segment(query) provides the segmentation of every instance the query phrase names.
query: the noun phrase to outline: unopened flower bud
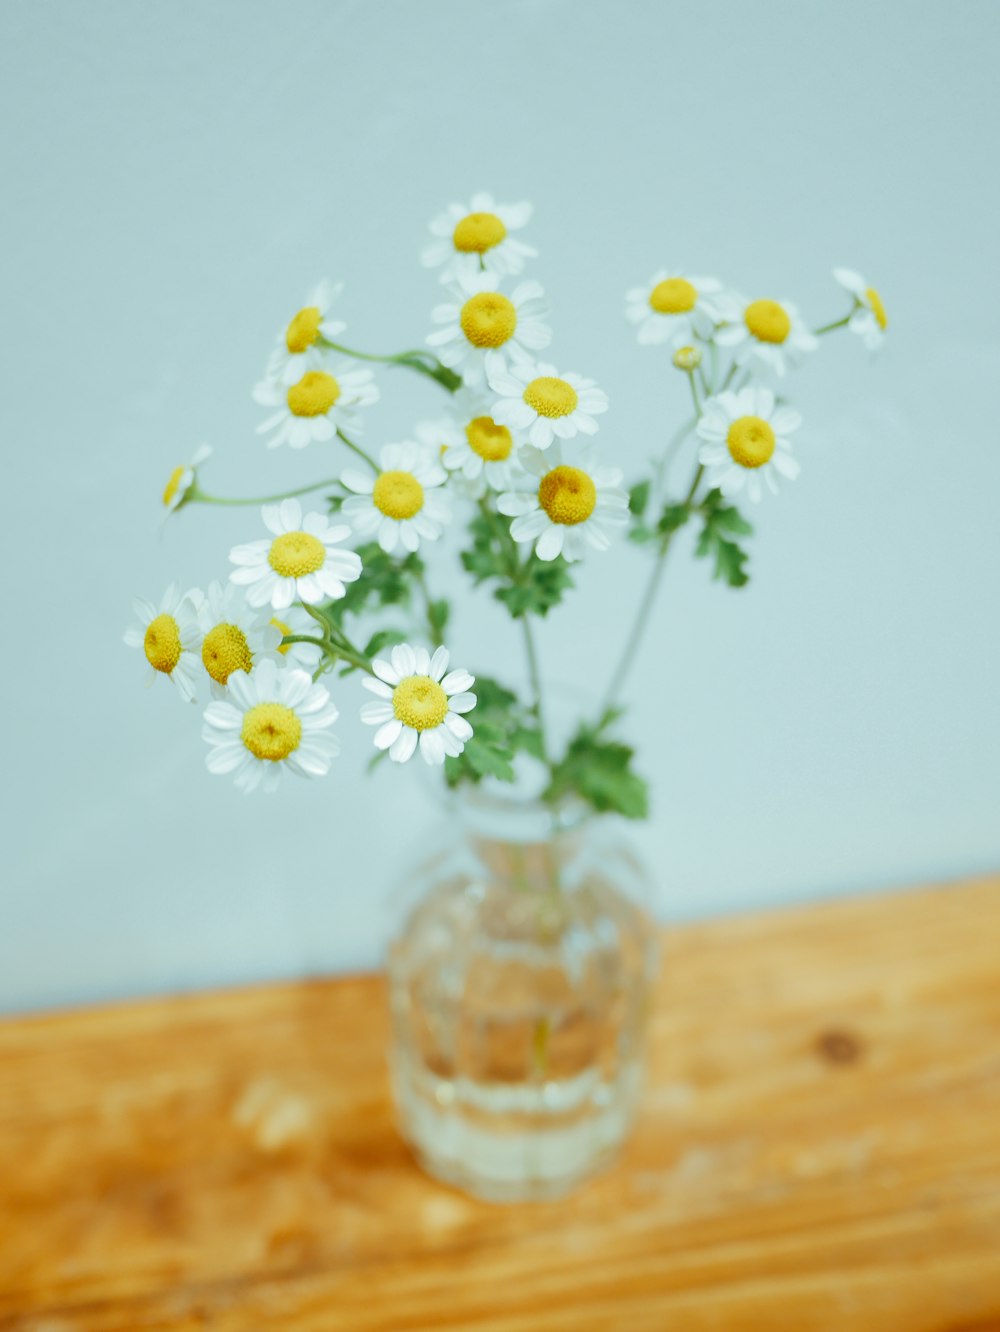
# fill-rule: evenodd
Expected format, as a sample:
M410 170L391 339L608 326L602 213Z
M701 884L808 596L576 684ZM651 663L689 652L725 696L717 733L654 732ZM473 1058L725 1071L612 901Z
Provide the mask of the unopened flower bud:
M688 373L693 372L702 362L702 353L698 348L688 345L680 348L675 352L672 359L675 367Z

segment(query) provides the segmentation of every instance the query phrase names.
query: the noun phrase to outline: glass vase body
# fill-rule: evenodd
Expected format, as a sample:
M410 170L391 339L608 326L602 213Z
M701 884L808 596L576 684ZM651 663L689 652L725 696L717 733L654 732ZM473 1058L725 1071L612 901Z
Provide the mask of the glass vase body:
M426 1172L475 1196L495 1201L537 1200L561 1196L614 1160L632 1125L643 1079L646 1022L657 957L656 935L647 912L650 884L616 820L476 793L456 799L449 810L448 833L436 853L406 886L409 904L389 951L388 974L392 1013L390 1068L400 1130Z

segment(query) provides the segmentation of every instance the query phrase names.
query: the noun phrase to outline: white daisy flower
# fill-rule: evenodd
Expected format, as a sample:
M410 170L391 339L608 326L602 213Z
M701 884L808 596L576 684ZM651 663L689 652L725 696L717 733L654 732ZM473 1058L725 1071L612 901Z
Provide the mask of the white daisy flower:
M626 316L629 322L637 326L637 341L643 345L670 342L673 346L688 344L697 338L707 342L726 314L720 296L722 285L717 279L693 276L678 270L658 270L646 286L630 289L626 295Z
M866 347L874 351L881 347L888 321L885 309L879 292L868 284L864 278L856 271L844 268L833 269L834 279L851 294L855 301L855 308L849 320L848 327L860 336Z
M252 607L270 606L276 611L282 611L297 600L315 605L327 598L338 599L345 595L345 583L355 581L361 574L361 560L354 551L332 549L352 534L347 525L332 526L325 515L313 512L303 516L299 500L290 497L277 504L263 506L261 512L264 523L274 537L234 547L230 553L230 561L239 567L230 572L230 582L246 587L247 600Z
M403 644L392 648L390 660L376 659L372 664L377 679L365 678L362 682L380 701L363 705L360 716L364 723L380 727L373 738L376 748L388 751L391 760L404 763L413 755L419 742L420 754L429 765L440 765L448 756L455 757L461 753L474 730L461 714L469 713L476 705L476 696L469 692L475 678L465 670L448 671L449 652L440 646L431 657L426 649Z
M472 498L477 498L486 493L487 487L497 490L508 488L510 471L516 455L516 443L512 430L494 420L491 409L483 396L460 390L452 399L453 415L439 423L418 425L416 432L418 440L426 444L434 443L439 449L442 463L462 492Z
M727 311L727 318L733 319L715 334L717 345L734 347L734 361L738 366L758 367L771 371L780 377L802 360L804 355L818 346L817 340L805 324L795 306L787 300L760 299L748 303L742 297L733 297L734 308Z
M266 791L274 791L284 769L305 777L325 776L339 749L339 741L327 731L339 714L323 685L313 683L307 672L265 660L249 675L239 670L230 675L226 699L211 702L204 713L203 738L211 747L205 761L212 774L235 774L236 786L248 793L260 786Z
M419 423L414 427L414 438L430 454L438 458L447 471L445 459L449 450L466 444L465 436L458 419L450 415L431 422L427 421ZM460 471L450 471L448 490L463 500L477 500L487 493L487 486L483 477L467 481ZM462 396L464 391L460 390L458 396Z
M330 310L342 291L342 285L324 281L313 292L306 305L299 309L285 328L278 335L278 343L268 362L266 378L276 380L286 387L298 382L307 370L323 369L325 356L322 340L333 341L347 328L343 322L331 319Z
M280 638L296 635L307 635L315 637L318 625L304 609L297 605L293 605L270 617L270 625L278 631ZM314 643L290 643L286 644L279 642L276 652L287 664L314 673L323 655L321 648Z
M592 450L587 446L557 444L546 453L531 446L524 447L517 455L527 477L523 485L498 497L497 506L500 512L513 518L510 529L515 542L533 542L539 559L547 561L561 555L568 561L580 560L588 547L604 551L611 543L613 530L628 524L628 495L621 487L621 470L594 465Z
M488 272L461 276L452 288L453 301L436 307L432 313L432 322L442 326L426 338L444 365L460 373L468 386L481 387L490 371L506 369L512 362L530 360L551 341L551 329L544 321L548 308L541 285L535 281L521 282L508 297L499 290L500 278Z
M232 673L240 669L248 674L266 657L276 660L282 633L271 621L267 611L250 607L244 594L232 582L223 587L218 581L209 585L207 597L200 610L204 635L201 648L202 662L211 682L213 697L226 698L225 687Z
M480 193L473 196L468 206L452 203L430 223L430 229L435 238L424 250L421 257L423 265L430 268L444 266L442 280L463 274L473 274L481 269L502 275L513 275L522 271L526 259L536 257L537 251L509 233L526 226L534 210L530 203L497 204L489 193Z
M187 502L197 477L197 469L212 453L211 447L205 443L197 449L189 463L177 466L171 473L163 492L162 502L168 515L176 511Z
M699 453L699 462L706 467L708 484L728 498L738 495L745 489L751 501L758 502L763 492L762 481L766 481L770 491L778 493L777 474L791 480L799 474L800 465L792 455L788 436L801 425L801 415L789 407L776 404L773 392L767 388L747 387L737 392L726 391L707 401L696 430L703 441Z
M417 551L421 541L437 540L450 517L447 499L439 489L447 478L438 456L414 442L384 445L379 454L380 472L376 475L360 469L348 468L342 474L341 483L355 494L344 501L341 511L360 537L376 536L381 549L392 555L400 546L406 552Z
M322 442L332 439L339 429L355 434L361 433L362 423L355 409L375 403L380 394L369 369L353 367L350 362L343 362L332 369L309 369L288 388L277 379L265 379L254 388L253 397L259 404L279 408L256 429L258 434L272 433L266 446L274 448L286 443L293 448L302 448L314 441Z
M204 598L199 589L191 589L182 596L173 583L165 592L158 607L145 599L135 598L132 609L139 621L139 628L131 627L125 633L124 640L129 646L142 648L152 670L147 681L151 684L160 673L172 681L185 701L193 702L202 673L200 654L202 636L200 613Z
M539 449L547 449L554 438L569 439L580 433L593 436L599 428L595 417L608 409L608 397L593 381L571 372L560 376L553 365L521 363L503 371L494 369L489 376L490 386L498 396L492 407L492 415L497 422L525 431L529 442Z

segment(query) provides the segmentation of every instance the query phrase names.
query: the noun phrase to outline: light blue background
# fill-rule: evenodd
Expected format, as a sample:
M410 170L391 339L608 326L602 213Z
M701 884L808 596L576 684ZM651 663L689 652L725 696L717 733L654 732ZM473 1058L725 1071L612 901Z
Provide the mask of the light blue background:
M277 329L320 276L343 277L351 342L377 351L421 343L438 289L417 261L429 217L480 188L536 202L534 268L553 302L554 359L597 377L612 398L600 443L634 475L685 411L684 388L660 351L637 347L623 317L624 291L667 263L716 274L751 293L794 297L815 324L842 313L830 266L857 266L884 292L892 334L878 363L844 333L830 339L793 384L803 416L800 481L758 509L749 589L723 591L680 540L645 656L633 674L633 731L655 791L655 818L638 836L660 882L659 913L676 918L960 875L1000 864L997 584L1000 471L996 141L1000 7L993 3L685 3L549 0L539 3L92 3L6 2L2 16L3 327L4 825L0 1008L24 1007L374 964L389 920L384 895L433 819L417 765L360 780L371 737L356 720L360 689L341 685L343 756L329 779L249 800L206 772L198 718L165 687L144 690L139 658L120 643L133 595L225 576L229 546L260 535L255 511L189 510L163 529L158 497L169 471L206 439L217 449L204 483L220 493L260 493L338 471L325 450L267 452L253 432L261 413L249 397ZM541 645L549 676L599 686L615 655L644 563L625 543L584 570L580 595L543 625ZM502 673L519 671L518 646L496 605L482 595L455 620L456 661ZM438 406L437 389L398 372L380 374L384 400L368 417L367 443L396 439Z

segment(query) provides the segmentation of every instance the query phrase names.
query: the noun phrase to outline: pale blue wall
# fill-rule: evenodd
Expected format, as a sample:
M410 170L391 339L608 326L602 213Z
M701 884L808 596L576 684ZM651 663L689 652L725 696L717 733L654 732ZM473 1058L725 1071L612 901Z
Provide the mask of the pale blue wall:
M427 219L446 201L483 187L536 202L537 267L553 301L558 361L597 375L612 399L601 442L633 470L665 435L684 402L655 351L637 348L623 319L623 292L666 261L717 274L753 292L793 295L816 321L841 309L830 266L856 265L881 286L892 318L890 345L875 366L849 338L830 341L795 383L804 417L801 481L759 510L750 589L723 592L681 542L648 652L634 675L635 726L656 791L656 816L640 839L661 880L660 913L673 918L964 874L1000 864L997 665L1000 313L996 238L999 8L995 3L666 3L662 0L396 3L8 3L0 46L3 315L4 818L4 887L0 907L0 1006L10 1008L373 963L386 925L384 891L430 819L416 766L358 781L371 738L355 720L356 690L341 689L345 752L332 778L250 801L204 770L198 720L163 689L143 690L136 658L120 644L132 594L225 574L228 546L257 535L253 513L191 511L162 531L157 496L170 469L204 439L215 444L212 487L248 494L321 475L322 457L264 451L249 393L284 314L319 276L345 277L352 338L376 350L420 343L437 290L417 262ZM542 649L553 677L603 679L626 621L622 590L641 575L641 556L628 546L586 568L582 595L543 628ZM386 373L368 439L392 439L435 405L435 388ZM515 651L488 601L459 616L452 639L458 659L485 667Z

